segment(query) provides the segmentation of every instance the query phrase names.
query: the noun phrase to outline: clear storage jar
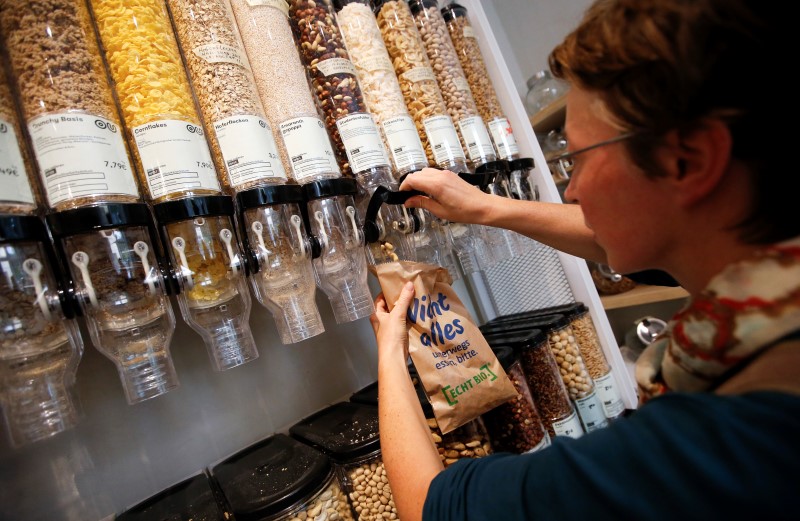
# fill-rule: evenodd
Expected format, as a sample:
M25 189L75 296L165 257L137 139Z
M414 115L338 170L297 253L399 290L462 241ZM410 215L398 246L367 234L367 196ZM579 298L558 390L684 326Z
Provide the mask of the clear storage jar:
M318 180L337 178L341 176L335 152L310 90L305 68L301 62L288 19L289 5L285 0L254 2L246 0L230 0L233 11L253 73L259 96L274 134L277 138L280 154L290 176L301 185Z
M245 448L211 467L211 478L217 483L233 513L234 519L257 521L298 521L305 520L336 521L352 521L353 517L350 506L328 458L319 451L284 434L279 433Z
M369 0L335 0L338 24L352 63L355 68L367 108L373 115L380 128L387 149L391 157L394 175L399 176L412 171L416 171L428 166L427 158L413 119L408 111L402 91L394 70L394 66L386 48Z
M450 38L446 23L440 11L436 0L409 0L409 5L442 94L449 114L458 127L462 147L467 154L473 170L479 166L497 159L494 147L483 120L478 111L477 106L457 53Z
M0 214L7 215L30 215L35 213L39 202L38 185L35 178L35 172L29 156L24 135L21 131L17 107L9 85L4 68L0 73Z
M378 408L373 406L354 402L338 402L302 420L291 427L289 431L292 436L321 451L333 460L343 488L349 499L358 521L373 521L383 519L397 519L397 512L381 455L378 426Z
M218 493L204 472L181 481L125 510L114 518L117 521L155 521L193 519L205 521L229 521L233 516L217 497Z
M505 160L519 159L519 149L509 121L504 113L492 81L486 67L476 33L470 22L467 9L463 6L456 3L451 3L440 9L446 22L453 45L456 50L479 112L487 126L499 158Z
M498 358L519 395L483 414L482 418L491 439L494 450L501 452L524 453L538 451L550 445L550 439L537 409L518 356L511 347L502 347L494 350Z
M258 94L250 63L228 0L168 0L177 38L208 134L208 141L219 170L219 179L225 189L238 192L259 186L286 183L287 177L275 138Z
M429 163L434 164L441 168L457 172L468 172L464 151L460 143L458 134L446 106L433 69L425 51L424 45L407 2L403 0L378 0L373 2L379 27L396 74L407 106L416 126L423 143Z
M85 0L29 0L0 10L0 34L9 58L11 80L19 97L23 120L27 126L48 206L58 211L109 202L138 202L140 196L105 67L97 43L95 32Z
M79 422L80 407L74 392L75 374L83 352L83 342L76 322L68 319L62 310L56 279L57 263L50 249L50 241L44 226L37 216L0 216L0 272L2 279L0 286L0 403L12 447L18 447L47 438L71 428Z
M584 431L576 411L572 404L552 352L549 347L546 334L533 328L522 330L508 331L504 328L494 332L484 331L485 338L493 348L510 347L518 353L520 361L535 403L550 437L565 436L577 438L583 435Z

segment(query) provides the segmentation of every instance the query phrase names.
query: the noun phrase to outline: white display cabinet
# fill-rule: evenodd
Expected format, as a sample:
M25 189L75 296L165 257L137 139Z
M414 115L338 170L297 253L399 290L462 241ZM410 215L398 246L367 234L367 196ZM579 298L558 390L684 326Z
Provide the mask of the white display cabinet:
M87 343L87 348L78 370L76 388L84 416L75 429L20 449L12 449L5 438L0 439L0 520L90 521L112 519L114 514L192 475L211 464L256 441L285 430L295 422L373 382L377 375L377 355L368 319L337 326L326 298L319 291L317 300L327 332L296 345L282 346L268 311L254 303L250 322L260 355L257 360L225 372L213 372L201 339L179 319L171 349L180 382L179 389L137 405L127 405L114 365ZM479 276L455 283L455 289L481 322L503 313L579 301L588 304L606 354L614 369L627 408L636 408L636 396L585 262L541 246L528 255L511 260ZM533 157L538 167L532 174L544 201L560 201L545 162L479 0L463 0L485 53L493 58L485 60L505 111L514 128L523 155Z

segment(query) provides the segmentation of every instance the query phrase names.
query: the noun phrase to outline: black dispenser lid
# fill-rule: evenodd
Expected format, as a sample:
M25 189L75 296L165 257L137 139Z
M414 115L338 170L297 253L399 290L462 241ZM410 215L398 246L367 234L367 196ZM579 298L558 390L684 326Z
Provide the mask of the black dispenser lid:
M303 190L301 186L297 185L273 185L254 188L246 191L240 192L237 197L240 206L243 210L277 204L282 204L299 203L303 202Z
M291 435L326 454L335 461L341 463L347 463L372 453L380 449L378 422L378 409L374 406L351 402L339 402L324 409L302 420L291 427L289 431Z
M55 237L60 237L104 229L126 226L149 226L153 222L147 204L141 203L112 203L74 209L47 215L47 221L50 229Z
M489 172L505 172L508 168L508 163L504 160L497 160L493 161L489 161L483 164L478 166L475 170L475 174L483 174Z
M463 6L457 3L453 2L441 8L442 15L447 23L451 22L454 18L459 17L467 17L467 9Z
M240 451L212 468L211 472L231 507L235 518L240 521L255 521L277 514L298 503L303 502L321 490L332 472L331 462L317 450L284 434L276 434Z
M32 241L43 242L49 242L47 230L43 222L39 217L31 216L2 215L0 218L0 242Z
M512 347L507 345L497 345L496 347L492 345L492 349L495 355L502 366L504 370L508 370L518 359L518 355Z
M178 483L130 508L116 517L116 521L159 521L177 519L201 519L209 521L224 521L229 518L217 501L211 484L207 476L203 473Z
M376 381L357 391L352 394L349 399L350 402L365 404L374 406L378 406L378 382Z
M524 331L532 329L540 329L547 333L553 330L564 328L570 324L570 320L565 314L555 314L551 315L532 317L526 317L495 324L485 324L479 328L484 335L491 333L510 331Z
M372 4L371 4L370 0L333 0L332 4L333 4L334 9L338 12L344 7L349 4L356 3L362 4L372 8Z
M498 324L517 321L529 318L539 317L558 314L562 314L571 319L588 311L588 307L583 302L573 302L573 303L537 309L523 312L499 316L486 323L488 324Z
M492 349L498 349L505 346L510 347L517 352L527 349L533 348L545 344L547 339L546 333L539 329L531 329L523 331L518 331L502 332L487 334L485 337Z
M231 197L223 195L217 196L208 196L194 197L161 203L153 205L154 211L159 224L164 225L169 223L187 220L202 217L228 215L233 215L234 211L233 203Z
M417 14L424 9L432 8L439 9L437 0L407 0L413 14Z
M527 157L509 161L509 171L528 170L534 168L534 162L533 158L527 158Z
M316 181L303 186L303 190L304 196L307 201L343 195L356 195L358 192L358 185L355 179L347 178L339 178L337 179L328 179Z

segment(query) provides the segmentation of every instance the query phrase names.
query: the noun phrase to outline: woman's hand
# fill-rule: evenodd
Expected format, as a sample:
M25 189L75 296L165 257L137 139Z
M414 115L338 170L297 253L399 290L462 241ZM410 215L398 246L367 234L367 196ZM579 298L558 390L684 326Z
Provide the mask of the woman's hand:
M408 357L408 333L406 323L406 314L414 294L414 285L408 281L404 286L398 299L391 312L382 292L376 299L375 304L376 310L370 319L378 344L379 358L400 356L404 362Z
M420 196L411 197L405 204L406 207L418 207L429 211L437 217L450 221L461 223L485 224L489 222L494 200L499 198L485 193L478 188L464 181L455 173L448 171L442 171L432 168L425 169L407 176L399 189L404 190L416 189L425 193L430 197Z

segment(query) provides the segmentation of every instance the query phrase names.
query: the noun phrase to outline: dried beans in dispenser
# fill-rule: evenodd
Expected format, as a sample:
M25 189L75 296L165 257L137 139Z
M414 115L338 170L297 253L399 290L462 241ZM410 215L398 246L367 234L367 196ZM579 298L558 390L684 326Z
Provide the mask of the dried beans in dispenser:
M504 113L493 84L485 65L477 37L468 17L468 13L466 8L456 3L452 3L443 7L441 11L446 22L453 45L458 54L459 59L475 101L480 115L488 127L492 139L499 158L508 161L519 159L519 149L508 119Z
M311 255L301 217L302 191L297 185L287 185L287 177L271 128L260 100L249 62L228 0L167 0L179 42L206 127L213 130L208 138L219 165L223 165L226 174L219 177L223 185L237 194L245 248L252 259L250 281L256 297L273 315L282 342L287 345L323 333L324 329L315 300L315 287Z
M314 267L318 286L328 295L337 323L347 322L369 316L374 309L367 279L368 275L363 233L359 228L354 198L358 191L355 181L342 178L331 143L310 91L305 68L301 62L288 19L289 5L283 0L274 0L256 3L245 0L230 0L234 14L254 76L260 98L270 124L279 137L278 144L289 166L289 175L302 186L307 209L304 218L307 230L314 236Z
M179 385L168 349L175 323L155 251L156 239L149 210L142 202L111 89L87 5L81 0L31 1L16 4L13 9L0 8L0 28L8 54L14 90L19 94L21 112L26 123L49 211L46 219L64 266L68 266L76 295L94 346L117 366L128 403L134 403L163 394Z
M255 359L258 355L248 323L251 303L244 277L244 267L233 226L233 206L229 196L222 196L216 169L184 67L167 8L163 0L90 0L99 34L129 133L129 141L141 166L142 185L154 206L156 216L183 289L178 299L184 319L204 339L213 367L217 370L229 369Z

